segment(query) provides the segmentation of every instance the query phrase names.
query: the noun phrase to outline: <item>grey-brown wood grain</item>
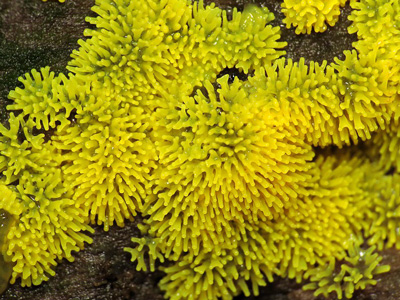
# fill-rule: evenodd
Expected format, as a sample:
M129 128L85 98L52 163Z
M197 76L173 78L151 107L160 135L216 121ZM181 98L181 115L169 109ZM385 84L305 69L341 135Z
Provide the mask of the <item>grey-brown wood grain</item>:
M12 272L12 268L13 264L9 261L7 261L5 255L3 247L4 241L5 238L11 225L14 220L13 220L12 216L5 211L0 209L0 294L2 293L7 289L10 278Z

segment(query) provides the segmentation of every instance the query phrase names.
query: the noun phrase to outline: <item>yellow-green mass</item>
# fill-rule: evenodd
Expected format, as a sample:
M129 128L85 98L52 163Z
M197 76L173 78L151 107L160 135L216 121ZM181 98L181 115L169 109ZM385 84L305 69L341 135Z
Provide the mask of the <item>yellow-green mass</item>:
M288 28L295 27L296 34L303 34L305 33L310 34L313 30L316 32L323 32L327 29L327 25L334 26L339 19L340 11L340 7L342 7L346 4L347 0L284 0L282 4L282 11L285 15L283 22Z
M150 127L150 121L149 109L138 105L138 101L115 91L111 88L107 89L102 87L98 82L93 82L83 91L76 90L77 103L73 122L66 128L58 127L52 138L55 148L63 152L61 169L64 176L64 183L69 186L76 206L82 209L84 214L93 223L103 224L106 231L114 222L120 226L124 224L124 219L131 219L143 206L142 202L150 192L150 171L158 166L155 165L156 156L153 144L147 133Z
M2 176L0 184L1 190L0 208L10 214L15 220L5 236L2 247L2 252L6 259L14 264L10 283L14 283L17 278L21 278L22 285L39 284L54 274L53 268L61 258L66 258L73 262L71 251L77 251L83 248L85 242L91 242L91 239L82 231L93 231L84 221L83 211L76 207L70 191L65 185L61 172L61 155L53 145L44 141L44 134L35 134L30 126L24 120L23 115L14 116L11 112L9 122L9 128L0 125L1 136L0 141L0 171Z
M342 60L336 58L332 63L296 62L286 58L279 26L272 26L273 14L264 7L247 4L241 12L234 8L231 16L216 6L183 0L97 0L93 10L98 16L86 18L92 26L84 32L86 39L78 41L79 48L73 52L65 74L56 75L47 67L21 77L22 87L10 92L11 104L6 107L11 113L8 127L0 125L0 212L5 213L7 228L0 236L1 256L11 269L11 284L20 278L22 285L39 284L54 274L53 267L63 258L73 260L72 251L78 251L91 241L87 234L95 222L107 230L114 224L122 226L141 214L140 237L134 237L126 248L140 271L164 271L159 287L170 300L230 299L242 293L246 296L258 295L261 287L279 277L309 282L305 287L325 296L335 292L338 298L351 297L355 291L377 283L376 275L389 271L376 251L400 246L400 178L398 174L400 77L400 6L397 1L369 0L352 1L350 33L357 33L358 39ZM286 26L297 26L296 33L321 32L334 25L345 1L288 1L282 4ZM240 79L220 75L228 69L235 69L248 77ZM7 274L1 274L0 289L8 283Z
M210 82L205 82L204 91L198 90L193 97L186 96L182 99L169 99L162 101L154 114L158 122L154 129L153 136L158 155L159 168L154 172L154 187L153 194L147 201L144 215L149 217L145 222L150 225L150 231L171 244L172 253L192 251L196 254L201 248L214 249L218 244L225 245L231 242L230 236L236 223L245 223L264 222L283 212L284 208L293 205L290 200L303 193L310 176L305 172L311 167L306 163L311 161L314 155L311 147L303 141L301 134L294 128L285 126L289 120L273 111L264 98L253 99L239 80L229 84L227 75L217 80L219 87L215 88Z
M330 260L328 265L315 268L308 270L305 276L306 278L310 278L311 283L304 286L304 289L309 290L315 290L314 295L317 296L322 293L326 298L333 290L337 295L337 299L343 299L343 294L347 300L352 298L356 290L363 289L368 285L376 285L377 281L372 276L389 271L389 266L383 266L378 264L383 260L381 256L374 252L375 246L370 247L366 250L362 250L359 245L361 240L357 237L355 237L351 242L345 262L340 265L340 271L335 267L335 263L333 259Z
M213 4L204 8L203 1L192 3L180 0L161 1L157 0L143 1L118 1L98 1L92 9L100 16L86 19L98 29L87 29L84 33L89 39L79 41L80 49L73 52L72 57L67 69L75 73L77 77L88 80L94 76L106 84L132 89L131 96L140 99L146 94L146 100L151 100L151 96L169 92L169 85L173 83L178 84L180 92L202 84L204 80L215 80L220 71L227 67L241 69L246 73L257 66L268 64L286 53L282 49L287 43L279 41L280 29L269 24L275 17L265 8L249 5L241 13L234 9L232 19L228 20L226 11L218 8Z

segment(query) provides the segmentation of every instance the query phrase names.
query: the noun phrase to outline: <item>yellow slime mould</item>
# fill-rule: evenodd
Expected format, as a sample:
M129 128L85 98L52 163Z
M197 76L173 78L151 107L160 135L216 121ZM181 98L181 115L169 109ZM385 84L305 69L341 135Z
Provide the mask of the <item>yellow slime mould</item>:
M335 59L333 63L295 62L286 58L279 27L270 25L275 16L266 9L250 4L241 13L234 9L231 19L217 6L183 0L97 0L93 10L99 16L86 19L93 27L83 32L87 39L78 41L79 49L73 52L67 67L70 74L57 76L47 67L19 78L24 86L11 92L9 127L0 125L0 208L13 218L1 244L3 258L12 263L11 284L20 278L23 285L39 284L54 274L54 267L63 257L73 261L71 251L78 251L92 240L85 234L92 231L89 223L102 225L106 231L114 224L121 226L139 214L144 218L139 227L143 236L133 238L134 248L125 248L137 265L137 270L163 270L165 274L159 284L166 297L175 300L230 299L242 293L246 296L259 294L259 288L279 277L311 281L305 288L326 296L332 292L349 297L357 290L376 283L376 276L389 270L374 251L399 246L399 176L397 162L400 89L400 6L398 1L369 0L351 1L352 8L350 32L359 35L353 51L345 51L343 60ZM340 7L347 1L287 1L282 4L287 26L297 26L296 32L322 31L337 21ZM245 81L220 75L232 68L246 75ZM372 247L364 250L363 243Z
M78 104L71 95L73 88L67 78L62 74L56 77L54 72L50 72L50 67L40 69L40 73L34 69L29 73L25 74L25 78L20 76L19 81L23 84L24 88L17 88L9 93L9 99L13 100L13 103L7 106L7 110L14 110L21 111L21 116L27 117L27 122L31 128L35 128L41 130L42 128L47 131L51 128L55 128L57 123L61 128L69 124L69 118L72 110L76 109Z
M76 207L62 179L60 164L60 154L52 145L44 142L43 134L34 135L29 127L25 123L21 115L16 117L11 113L9 121L9 129L0 124L0 170L2 177L0 184L1 193L0 202L0 208L12 216L16 220L8 231L3 242L2 251L13 264L11 283L14 283L17 278L21 278L22 285L39 284L54 274L53 268L61 258L66 258L72 262L71 251L76 251L82 249L85 242L91 242L91 239L81 231L93 231L82 219L83 212Z
M146 202L146 207L143 213L149 217L146 221L151 231L164 240L176 255L188 251L197 253L201 247L212 250L217 244L230 244L230 236L234 231L231 224L237 223L266 221L283 212L284 208L291 205L290 201L303 192L309 178L306 172L310 167L307 163L315 156L310 146L304 142L303 135L292 128L285 126L290 121L274 111L263 98L252 99L243 86L243 82L236 80L229 85L227 75L216 81L219 86L216 90L210 82L205 82L204 91L198 90L195 96L161 101L154 115L158 121L154 129L153 137L158 154L160 167L154 172L154 187L153 194Z
M130 1L119 0L115 1L97 1L93 9L99 16L95 18L86 18L87 21L96 26L93 30L87 29L84 33L89 39L78 41L80 49L73 52L71 60L67 68L81 79L95 77L104 83L132 89L132 95L141 99L145 94L148 99L153 95L164 92L172 82L177 82L182 92L188 86L192 89L207 79L212 81L225 68L239 68L246 73L258 66L268 64L286 53L282 49L287 43L279 41L281 30L268 24L275 18L266 8L260 8L254 5L247 5L243 12L233 11L232 20L228 20L226 12L212 5L204 7L202 1L193 3L183 0L149 0Z
M77 109L74 116L74 122L66 128L58 128L52 139L55 147L64 153L61 158L65 184L69 186L76 206L82 209L89 220L93 223L103 224L106 231L114 222L123 227L124 219L131 219L143 205L143 200L150 192L150 171L157 167L155 163L156 157L154 146L147 133L151 129L149 110L139 105L138 101L109 89L105 89L97 82L93 82L89 89L90 93L82 91L80 86L76 88Z
M365 289L366 285L376 285L377 281L372 276L390 271L390 267L387 265L379 265L382 259L383 258L376 253L374 253L376 247L372 246L366 250L362 250L359 245L359 241L351 240L351 244L346 257L345 258L346 263L342 263L340 266L340 271L335 268L335 261L332 257L327 265L308 270L305 276L306 278L310 278L311 283L304 286L304 289L309 290L315 290L314 296L321 294L327 297L330 293L335 292L338 299L343 299L343 293L346 299L351 299L355 291L359 289Z
M285 0L282 4L282 11L285 15L285 19L283 19L283 23L286 24L287 28L296 27L295 34L300 34L305 33L310 34L313 29L316 32L323 32L327 29L327 25L334 26L339 18L340 12L340 8L346 4L347 0Z

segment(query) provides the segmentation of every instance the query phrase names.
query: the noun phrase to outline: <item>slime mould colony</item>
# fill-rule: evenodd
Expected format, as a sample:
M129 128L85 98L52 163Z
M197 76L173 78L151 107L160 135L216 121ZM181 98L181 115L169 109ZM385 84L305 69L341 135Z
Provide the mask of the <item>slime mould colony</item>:
M280 29L269 24L275 17L267 9L248 4L241 13L234 9L231 19L219 8L185 0L97 0L93 10L99 16L86 19L96 29L87 29L67 68L70 73L55 76L47 67L21 77L22 87L10 92L9 126L0 126L0 213L1 261L0 288L19 279L23 286L37 285L54 275L54 266L63 258L73 261L71 252L80 250L93 240L87 236L95 222L107 229L114 224L120 226L140 213L144 220L140 227L143 237L133 238L130 252L138 270L161 269L165 274L158 285L169 299L230 299L241 293L258 295L259 287L279 276L308 282L304 287L326 296L333 291L339 299L351 297L354 291L377 282L374 276L389 270L389 266L380 265L381 257L374 251L394 247L400 250L400 123L400 6L398 0L369 0L349 1L352 7L350 32L359 35L353 51L345 51L345 59L326 64L294 62L283 57L286 43L280 41ZM336 22L343 0L286 1L282 4L288 26L296 26L298 33L324 30ZM218 75L227 68L235 68L248 75L246 81Z

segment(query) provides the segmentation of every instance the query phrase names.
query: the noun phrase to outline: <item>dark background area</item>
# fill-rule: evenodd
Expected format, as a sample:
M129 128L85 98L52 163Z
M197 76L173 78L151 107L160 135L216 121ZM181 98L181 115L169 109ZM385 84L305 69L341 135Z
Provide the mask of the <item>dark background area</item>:
M85 21L85 16L94 16L90 9L95 0L68 0L63 5L55 1L44 2L37 0L0 0L0 121L6 124L8 117L5 107L9 102L7 98L8 92L19 85L18 77L34 68L38 69L48 65L56 72L64 72L72 50L77 48L77 40L83 38L83 31L88 25ZM22 299L27 300L118 300L122 299L143 300L154 300L163 299L163 295L157 287L157 282L162 276L162 272L148 273L135 271L135 264L130 263L130 255L122 250L125 246L131 246L130 237L140 235L135 223L128 223L124 228L112 227L109 232L105 232L98 226L93 236L94 242L75 255L76 259L73 264L64 260L55 268L57 275L38 287L22 288L19 282L13 285L1 296L0 300ZM319 62L326 60L330 62L336 57L343 58L343 50L350 49L356 37L347 34L349 7L344 8L338 24L324 33L298 36L294 33L294 29L286 29L281 21L283 17L280 11L281 1L272 0L258 1L232 0L215 0L217 6L232 11L233 7L242 10L246 3L251 2L266 6L275 13L276 19L273 24L282 28L282 40L288 41L287 57L297 61L303 56L307 61L313 60ZM390 272L380 276L378 285L357 293L353 299L400 300L400 251L388 250L382 253L384 257L383 263L390 264L392 268ZM307 300L316 299L310 291L306 292L301 290L301 286L290 280L277 278L275 282L260 290L261 296L246 298L240 295L235 299L270 300ZM213 2L206 0L206 4Z

